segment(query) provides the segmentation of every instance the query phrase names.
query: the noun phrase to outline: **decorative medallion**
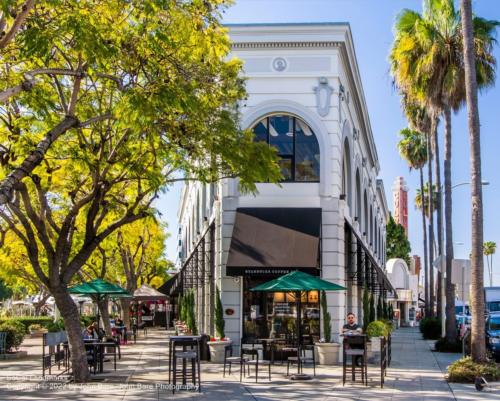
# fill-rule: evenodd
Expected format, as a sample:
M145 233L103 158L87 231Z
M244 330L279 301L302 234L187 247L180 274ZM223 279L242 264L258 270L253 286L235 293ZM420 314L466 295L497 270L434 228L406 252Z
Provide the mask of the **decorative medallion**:
M287 62L284 58L280 57L274 59L272 65L274 70L280 72L284 71L287 67Z

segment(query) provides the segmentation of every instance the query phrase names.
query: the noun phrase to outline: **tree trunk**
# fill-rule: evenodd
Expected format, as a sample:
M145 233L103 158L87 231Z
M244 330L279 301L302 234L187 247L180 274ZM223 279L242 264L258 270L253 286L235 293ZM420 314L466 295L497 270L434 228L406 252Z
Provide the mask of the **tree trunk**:
M108 307L109 302L107 297L105 297L97 302L98 306L102 323L102 327L107 335L110 336L111 334L111 328L109 312Z
M432 153L431 140L432 132L436 129L434 116L431 131L427 136L428 165L428 183L429 187L428 198L428 203L429 229L429 278L429 295L428 316L434 316L434 270L433 266L434 256L434 229L433 206L433 185L432 162Z
M434 159L434 161L436 188L436 196L437 232L437 254L439 258L443 253L443 226L442 203L441 178L439 143L437 132L437 122L436 126L432 133L432 138L431 136ZM442 284L441 269L439 268L437 272L437 293L436 297L437 311L438 318L441 319L442 311L442 296L443 292Z
M128 298L120 298L121 309L123 322L124 322L124 326L128 329L132 328L131 327L130 320L130 311L129 313L130 307L130 299Z
M425 310L427 311L429 303L429 285L428 281L429 277L429 271L427 253L428 249L426 224L425 207L422 207L422 227L423 231L424 251L424 288ZM420 185L421 193L423 196L424 192L423 166L420 170Z
M473 361L481 363L486 362L485 333L485 321L484 316L485 304L483 290L484 285L483 256L483 221L482 186L480 131L475 60L472 21L472 8L470 0L461 0L461 17L463 35L466 96L468 116L471 170L471 203L472 215L471 234L472 238L471 251L471 312L472 316L471 337L471 356Z
M75 382L80 383L89 381L89 372L86 353L80 323L78 309L66 288L59 287L54 291L52 291L56 305L60 312L60 313L64 320L65 327L68 337L69 346L71 354L71 361L73 374Z
M444 143L445 147L444 158L444 178L445 200L445 214L446 236L446 259L445 263L446 269L446 283L445 287L446 303L446 338L447 342L455 342L457 338L456 318L455 309L455 298L454 287L452 283L452 261L454 257L452 223L452 192L451 169L452 145L451 128L451 112L450 108L446 108L445 112Z

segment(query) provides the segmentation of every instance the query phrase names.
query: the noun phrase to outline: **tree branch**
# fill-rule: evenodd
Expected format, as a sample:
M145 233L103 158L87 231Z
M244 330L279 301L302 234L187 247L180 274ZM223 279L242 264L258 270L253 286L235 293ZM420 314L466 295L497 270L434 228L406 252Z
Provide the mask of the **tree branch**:
M0 41L0 49L5 48L12 40L15 36L17 32L21 27L35 3L35 0L27 0L21 8L21 11L17 15L14 21L12 26L6 34Z
M60 123L50 130L42 140L30 154L25 159L20 166L16 168L4 179L0 183L0 206L8 202L12 199L14 188L20 181L33 172L33 171L43 160L47 151L55 140L56 140L63 134L70 129L76 127L78 124L78 120L73 116L66 116Z

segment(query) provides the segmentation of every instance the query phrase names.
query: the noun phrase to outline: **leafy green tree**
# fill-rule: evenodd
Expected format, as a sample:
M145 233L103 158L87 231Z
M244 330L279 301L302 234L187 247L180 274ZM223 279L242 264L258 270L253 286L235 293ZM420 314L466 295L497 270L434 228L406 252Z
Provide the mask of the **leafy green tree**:
M74 1L61 2L59 8L34 9L34 13L41 12L44 18L26 17L26 28L8 45L9 56L0 71L3 92L21 84L21 89L1 106L0 139L3 153L0 171L4 201L0 213L2 231L13 232L20 241L36 275L52 294L64 320L69 340L75 381L82 382L89 378L85 349L81 335L77 309L66 290L100 245L127 225L154 215L152 204L160 192L179 179L214 181L222 177L238 177L241 191L255 191L255 182L264 181L276 182L280 177L275 151L265 144L255 143L251 131L239 131L237 104L245 95L240 61L227 59L230 49L229 40L219 21L223 0L185 2L151 1ZM65 120L69 125L64 132L54 133L52 129ZM23 82L35 73L36 77L29 91L24 89Z
M400 258L404 260L409 266L410 262L410 257L411 247L406 235L404 228L402 225L396 223L390 214L386 229L387 233L386 247L387 251L387 259L396 258Z

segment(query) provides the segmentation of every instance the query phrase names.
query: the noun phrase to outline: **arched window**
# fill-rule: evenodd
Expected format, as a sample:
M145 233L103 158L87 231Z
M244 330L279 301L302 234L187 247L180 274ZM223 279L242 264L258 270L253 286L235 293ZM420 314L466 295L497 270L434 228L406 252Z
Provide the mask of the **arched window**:
M288 182L294 181L301 182L320 182L320 153L318 141L312 129L302 120L293 116L280 114L266 117L259 121L253 128L256 141L261 141L266 142L277 149L283 181Z
M350 208L352 208L351 189L351 175L350 158L349 145L346 137L344 144L343 160L342 177L342 194L344 194L347 203ZM350 209L350 213L354 212Z
M359 221L359 225L360 229L362 228L362 215L361 210L362 212L361 193L361 189L359 172L360 171L356 170L356 211L355 218L356 216Z
M368 211L368 203L367 194L365 190L363 199L364 203L364 234L368 240L369 234L369 229L370 223Z

